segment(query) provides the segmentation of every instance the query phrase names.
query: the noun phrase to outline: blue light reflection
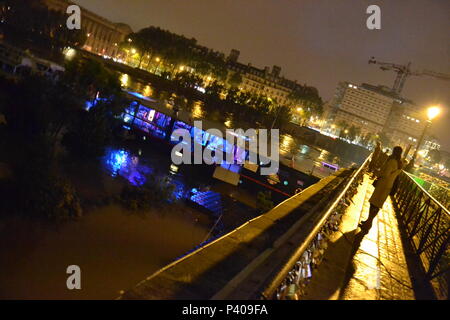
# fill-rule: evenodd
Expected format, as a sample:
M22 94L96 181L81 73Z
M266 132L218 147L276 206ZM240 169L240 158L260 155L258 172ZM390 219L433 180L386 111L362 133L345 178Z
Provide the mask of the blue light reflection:
M112 177L117 177L119 176L125 179L131 184L135 186L142 186L150 175L155 174L155 168L152 167L141 158L123 149L118 149L108 148L102 162L105 168ZM178 172L178 166L172 165L167 168L159 168L161 173L157 174L158 179L168 178L170 183L175 186L172 196L173 200L178 200L185 199L188 195L190 188L187 187Z

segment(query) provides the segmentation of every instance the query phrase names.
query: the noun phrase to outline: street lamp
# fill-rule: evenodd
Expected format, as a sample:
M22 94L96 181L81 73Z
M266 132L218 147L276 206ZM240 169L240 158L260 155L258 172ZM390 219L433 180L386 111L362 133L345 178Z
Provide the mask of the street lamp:
M406 169L407 171L411 171L414 167L414 163L416 159L418 152L419 149L422 143L425 136L426 132L431 125L433 119L437 117L440 113L440 108L436 106L432 106L427 109L427 114L428 120L427 118L426 123L422 133L419 139L414 153L411 160L408 165Z
M156 57L155 60L157 63L157 65L154 69L153 73L156 73L158 69L161 62L161 59L158 57Z
M434 118L440 114L440 108L436 106L435 106L428 108L427 113L429 122L430 121L434 119Z

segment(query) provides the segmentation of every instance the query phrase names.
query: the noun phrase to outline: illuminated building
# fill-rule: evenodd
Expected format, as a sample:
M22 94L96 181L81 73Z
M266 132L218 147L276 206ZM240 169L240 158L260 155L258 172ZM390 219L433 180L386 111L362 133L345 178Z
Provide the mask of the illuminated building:
M254 94L267 96L268 97L282 105L290 105L289 97L290 93L296 89L300 89L300 85L295 81L286 79L280 75L282 69L278 66L273 66L271 71L269 67L262 69L254 67L250 63L246 65L238 62L239 54L238 50L233 49L227 59L229 70L233 73L237 72L241 74L242 78L242 82L239 87L243 92L250 92Z
M83 49L100 55L104 55L114 57L119 53L119 45L126 37L128 35L134 31L127 25L122 23L114 23L80 6L81 8L81 27L86 33L87 39L84 45ZM65 15L68 6L75 3L65 0L43 0L47 7L53 10L62 11Z
M347 82L340 82L333 99L330 103L331 111L328 116L330 121L336 125L343 122L361 129L361 135L369 133L374 135L384 133L389 139L392 145L399 145L405 148L410 144L414 146L418 139L425 125L425 119L422 109L409 100L402 98L395 94L388 88L381 86L375 86L368 84L357 85Z

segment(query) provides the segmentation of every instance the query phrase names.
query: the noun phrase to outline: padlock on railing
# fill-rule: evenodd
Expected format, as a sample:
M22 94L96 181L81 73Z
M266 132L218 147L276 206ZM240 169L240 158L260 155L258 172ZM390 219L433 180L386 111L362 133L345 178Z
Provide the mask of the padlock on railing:
M295 284L290 284L287 289L286 292L285 299L288 300L299 300L299 296L298 293L300 288Z

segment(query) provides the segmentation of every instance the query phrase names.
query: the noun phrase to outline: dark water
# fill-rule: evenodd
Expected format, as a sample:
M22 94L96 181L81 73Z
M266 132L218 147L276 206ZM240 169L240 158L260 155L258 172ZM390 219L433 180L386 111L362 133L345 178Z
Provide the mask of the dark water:
M100 175L90 168L80 174L81 184L87 187L81 191L92 197L99 196L94 192L106 191L114 193L121 190L120 185L127 183L134 185L142 185L149 175L166 176L176 185L173 202L163 209L153 209L142 212L131 212L118 205L103 205L89 210L77 221L68 222L58 226L39 223L22 218L12 218L0 220L0 299L113 299L119 295L119 291L128 289L204 241L210 232L211 221L203 214L185 205L182 200L189 192L190 188L178 173L178 168L161 159L159 153L138 149L135 154L131 149L121 148L109 148L102 160ZM79 265L82 273L82 290L69 291L66 287L66 268L70 265Z
M151 211L141 215L130 212L118 206L111 205L92 210L77 222L72 222L55 229L22 219L11 219L1 222L0 228L1 236L1 248L0 299L113 299L119 295L119 291L128 289L203 241L209 230L195 222L195 212L178 206L163 214ZM66 288L66 268L70 265L78 265L81 269L81 281L82 289L71 291Z

